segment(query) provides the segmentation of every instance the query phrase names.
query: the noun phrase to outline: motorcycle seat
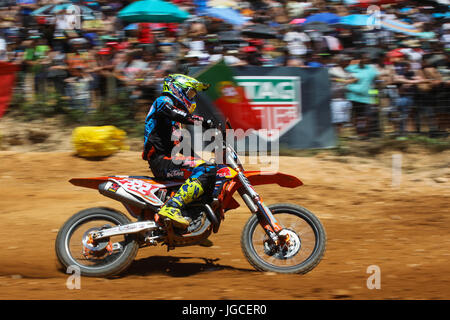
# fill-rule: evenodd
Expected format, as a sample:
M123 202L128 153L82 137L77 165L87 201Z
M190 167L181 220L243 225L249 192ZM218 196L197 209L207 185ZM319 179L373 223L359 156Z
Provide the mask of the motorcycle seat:
M169 182L182 183L187 179L168 178L159 178L148 176L129 176L129 178L140 179L146 179L156 181L156 182L164 184L165 182Z

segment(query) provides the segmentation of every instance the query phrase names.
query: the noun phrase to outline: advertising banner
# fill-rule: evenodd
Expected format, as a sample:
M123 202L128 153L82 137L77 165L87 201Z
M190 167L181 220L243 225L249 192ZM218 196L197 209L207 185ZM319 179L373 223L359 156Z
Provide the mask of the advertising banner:
M329 77L327 68L270 67L234 67L232 70L239 85L244 87L248 99L249 99L256 116L260 116L263 130L258 131L258 136L271 141L278 139L280 148L297 149L320 148L327 148L336 146L336 139L331 117L330 102L331 98Z
M268 129L258 134L271 141L277 139L301 121L301 80L299 76L236 76L235 78L239 86L243 86L246 97L250 100L250 104L253 111L254 117L260 120L262 129Z
M201 71L201 73L195 76L199 80L206 83L210 83L211 87L205 93L211 101L224 117L229 119L233 127L240 128L244 130L253 129L257 130L261 128L260 117L254 117L254 110L250 104L242 87L238 86L234 78L231 70L222 60L206 69Z
M263 67L243 66L245 67L229 67L238 86L242 88L253 112L250 117L246 111L246 118L249 123L256 121L260 126L251 133L247 131L247 140L257 137L270 143L277 141L280 148L295 149L328 148L336 147L336 138L332 120L330 105L330 83L327 68ZM222 113L211 98L202 92L199 98L198 107L199 113L205 116L210 116L223 119L228 118L232 119L234 115L241 115L241 110L238 105L229 105L227 114ZM252 125L247 125L240 128L246 131ZM217 80L221 78L221 73L216 73ZM196 70L196 74L200 74L202 70Z

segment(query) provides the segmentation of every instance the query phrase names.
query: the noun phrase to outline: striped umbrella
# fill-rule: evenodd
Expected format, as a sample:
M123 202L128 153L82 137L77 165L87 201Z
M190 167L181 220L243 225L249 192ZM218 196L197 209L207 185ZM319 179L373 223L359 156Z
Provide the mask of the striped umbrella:
M428 38L432 36L432 33L427 32L423 32L419 29L418 29L413 25L397 20L395 20L385 19L381 21L381 27L391 31L393 32L400 33L408 35L415 36L422 38Z
M54 15L58 12L62 10L66 10L72 6L77 7L79 7L81 12L81 16L85 19L94 19L95 17L95 12L97 12L93 10L88 7L75 4L68 2L69 3L53 4L45 5L42 7L35 10L30 14L33 16L49 16Z

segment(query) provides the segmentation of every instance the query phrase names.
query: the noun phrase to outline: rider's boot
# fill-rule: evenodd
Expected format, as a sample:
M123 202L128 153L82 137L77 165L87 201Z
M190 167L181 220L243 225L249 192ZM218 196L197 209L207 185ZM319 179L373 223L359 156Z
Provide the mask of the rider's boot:
M190 221L181 215L181 209L186 205L194 201L200 197L204 192L203 188L199 180L194 178L194 179L189 178L185 182L170 200L162 207L158 213L158 215L166 217L172 220L175 226L182 229L186 229L189 225Z

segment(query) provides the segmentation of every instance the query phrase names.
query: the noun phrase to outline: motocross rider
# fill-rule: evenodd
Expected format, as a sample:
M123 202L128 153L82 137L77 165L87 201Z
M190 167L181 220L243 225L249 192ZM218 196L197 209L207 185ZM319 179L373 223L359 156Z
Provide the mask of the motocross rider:
M180 74L170 74L164 80L162 95L154 101L146 117L145 124L145 140L142 158L148 161L151 170L156 178L165 179L170 178L187 179L175 194L160 210L157 214L171 219L175 227L185 229L189 226L190 221L181 215L181 209L186 205L196 200L203 194L210 194L214 188L217 169L215 165L206 162L200 158L180 156L176 157L177 163L173 163L171 153L177 142L172 140L173 131L181 128L181 124L191 124L202 123L204 128L210 128L212 124L211 120L206 121L201 117L192 114L196 108L195 97L199 91L207 90L210 85L199 81L191 77Z

